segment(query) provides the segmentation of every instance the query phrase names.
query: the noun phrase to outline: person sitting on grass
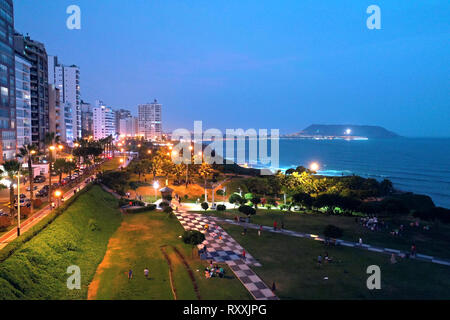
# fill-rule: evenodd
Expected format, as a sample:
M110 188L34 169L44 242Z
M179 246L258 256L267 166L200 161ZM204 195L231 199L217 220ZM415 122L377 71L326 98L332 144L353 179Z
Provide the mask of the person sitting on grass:
M220 266L219 273L219 277L222 278L224 277L224 273L225 273L224 269L221 267Z
M334 261L333 260L333 258L331 257L329 257L328 252L325 252L324 258L326 263Z

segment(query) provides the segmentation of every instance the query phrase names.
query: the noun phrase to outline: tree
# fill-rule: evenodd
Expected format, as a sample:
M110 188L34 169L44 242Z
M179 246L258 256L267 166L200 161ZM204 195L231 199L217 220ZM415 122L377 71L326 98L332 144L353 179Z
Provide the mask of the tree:
M256 196L255 196L250 200L255 207L256 210L258 205L259 204L261 203L261 198Z
M241 204L243 200L243 198L237 193L233 193L229 198L229 202L232 204L236 205L237 204Z
M342 229L333 225L327 225L324 230L324 235L326 238L330 238L335 239L342 237L343 233Z
M303 192L297 192L299 193L295 193L292 197L294 204L299 205L303 207L310 208L313 202L313 201L312 197L308 194Z
M17 176L19 172L21 164L16 160L8 160L4 162L3 167L7 175L10 182L10 216L13 217L15 212L14 200L14 190L15 176ZM20 203L17 204L20 205Z
M50 204L52 201L52 181L53 163L54 159L53 158L53 152L57 153L56 152L57 147L54 145L60 142L60 136L57 135L53 132L47 132L44 139L44 143L48 150L49 170L49 181L48 200Z
M202 163L198 169L198 174L204 181L205 200L206 202L207 200L207 188L206 190L207 183L207 179L210 178L214 171L211 165L205 162L202 162Z
M33 162L33 156L37 154L38 148L36 145L32 144L28 144L19 149L19 152L18 157L22 158L22 159L26 158L27 159L28 169L28 174L30 193L29 195L30 199L30 214L33 214L34 209L33 198L34 193L33 189L34 177L33 166L32 168Z
M67 166L67 162L65 159L61 158L60 159L56 159L53 166L54 171L58 173L59 177L59 182L61 185L62 179L62 175L65 171Z
M202 243L205 239L205 235L202 233L196 230L188 230L190 231L185 231L182 236L182 240L184 243L189 244L192 246L192 257L193 255L193 251L194 247Z
M387 179L385 179L380 183L379 188L380 194L385 196L391 194L394 190L393 185L391 181Z
M256 210L252 207L245 205L241 205L243 206L240 206L238 210L242 213L248 216L253 215L257 214L256 213Z

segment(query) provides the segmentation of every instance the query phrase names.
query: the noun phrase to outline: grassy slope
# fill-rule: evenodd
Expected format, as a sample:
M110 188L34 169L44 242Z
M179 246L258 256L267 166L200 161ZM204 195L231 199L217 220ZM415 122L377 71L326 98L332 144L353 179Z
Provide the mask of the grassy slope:
M251 216L251 223L273 226L275 219L281 227L281 221L284 220L285 228L291 230L314 234L322 235L326 225L332 224L342 228L344 232L343 239L355 242L361 237L364 243L385 247L409 251L412 243L416 243L417 248L419 253L450 259L450 252L447 247L450 247L450 226L442 224L438 226L425 222L420 225L430 225L431 229L427 232L421 228L410 228L408 220L393 221L389 221L390 226L385 230L374 232L362 227L359 223L356 223L354 217L341 216L331 216L323 214L313 214L293 213L283 212L279 210L270 210L260 209L255 216ZM227 212L207 211L207 213L224 218L233 219L236 215L245 216L234 210L227 210ZM403 237L393 236L389 233L401 223L405 225L405 231Z
M437 265L426 262L408 260L400 261L396 264L390 264L390 256L346 247L326 247L320 242L265 232L259 238L255 230L251 230L243 237L241 227L224 224L224 228L257 259L262 263L262 268L252 268L266 283L271 284L275 281L277 289L276 294L283 299L450 299L450 284L449 267ZM369 265L378 265L381 269L381 290L368 290L366 286L367 275L366 270ZM331 263L324 264L319 268L316 264L319 253L323 256L326 251L335 261ZM323 279L328 276L328 280Z
M198 285L200 294L202 299L249 299L250 295L227 267L228 279L207 279L203 278L204 263L196 257L192 258L191 246L186 245L177 237L182 234L183 229L176 218L169 219L165 214L156 212L127 215L121 226L110 240L107 253L95 276L94 280L89 291L90 298L95 299L173 299L169 277L169 267L159 247L164 246L173 266L173 279L178 299L196 299L192 283L186 270L181 261L175 253L171 246L175 246L183 255L188 262L193 272ZM143 271L147 266L151 272L149 281L143 275ZM133 279L129 281L126 274L131 267L134 273Z
M121 220L120 214L116 207L116 200L110 195L101 190L99 186L94 186L90 191L83 195L72 204L63 215L57 218L54 222L12 255L0 265L0 299L84 299L87 295L87 287L104 255L108 240L119 225ZM82 290L67 290L66 281L68 277L66 270L69 265L78 265L81 269ZM91 232L88 226L90 219L94 219L100 230Z

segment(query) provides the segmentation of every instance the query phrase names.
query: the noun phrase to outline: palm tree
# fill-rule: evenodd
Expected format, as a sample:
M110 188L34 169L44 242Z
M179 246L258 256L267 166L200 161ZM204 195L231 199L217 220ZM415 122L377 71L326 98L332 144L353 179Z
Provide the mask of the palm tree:
M49 180L48 201L51 205L52 199L52 175L53 155L53 151L57 152L56 151L56 147L55 144L59 143L60 139L60 137L53 132L47 132L45 136L44 142L46 147L48 147L49 169Z
M15 177L19 172L21 164L16 160L8 160L4 162L3 166L6 173L10 182L10 216L13 217L15 212L14 199L14 187ZM20 203L17 204L20 205Z
M58 173L59 177L59 182L61 185L62 179L62 174L65 173L67 165L67 161L65 159L61 158L60 159L56 159L54 163L54 170Z
M38 148L36 145L32 144L28 144L19 149L19 152L18 157L22 158L22 159L26 157L27 158L28 166L29 186L30 190L30 214L33 214L34 207L33 204L33 193L34 195L33 186L34 174L32 166L33 162L33 156L37 154Z
M207 191L206 187L207 179L212 175L214 171L211 165L205 162L202 162L202 163L198 169L198 175L202 178L204 179L205 200L205 203L207 200Z

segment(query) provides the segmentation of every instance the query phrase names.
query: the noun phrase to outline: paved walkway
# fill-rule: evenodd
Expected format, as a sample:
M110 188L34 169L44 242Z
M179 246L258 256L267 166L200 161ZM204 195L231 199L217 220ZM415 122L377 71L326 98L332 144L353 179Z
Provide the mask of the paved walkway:
M201 255L201 259L217 262L226 263L246 288L256 300L279 300L276 296L264 282L253 271L250 266L257 267L261 265L252 255L246 252L244 257L243 252L244 248L240 245L210 217L199 214L187 213L180 208L180 212L174 212L185 230L196 230L205 234L205 241L197 247L200 249L206 246L206 253ZM208 230L205 230L205 225L208 225Z
M366 244L359 245L358 243L337 239L336 244L340 245L368 250L369 251L382 253L391 255L393 253L401 257L406 257L407 253L403 251L395 249L379 247ZM311 234L299 232L283 229L274 230L273 227L263 226L263 230L269 232L278 233L290 236L312 239L318 241L326 241L323 237ZM420 254L416 254L416 257L412 259L430 262L443 265L450 266L450 261L431 256ZM245 223L237 222L233 220L229 219L224 219L216 217L210 217L210 219L216 222L223 222L235 225L246 226L251 229L258 229L261 227L259 225L250 223Z

